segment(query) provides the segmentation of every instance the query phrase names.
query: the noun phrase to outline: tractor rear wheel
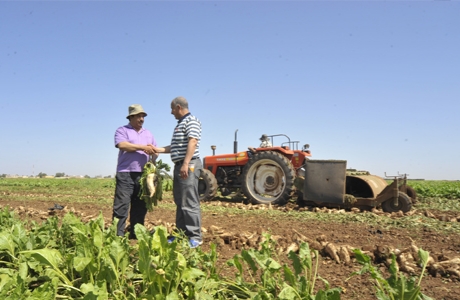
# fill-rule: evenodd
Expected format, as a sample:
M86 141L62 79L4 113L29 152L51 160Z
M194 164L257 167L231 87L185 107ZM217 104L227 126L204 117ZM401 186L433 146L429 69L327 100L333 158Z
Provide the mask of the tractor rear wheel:
M405 190L404 190L403 186L400 187L400 191L401 191L408 195L411 199L412 204L413 204L417 203L417 192L411 187L406 185Z
M242 180L242 191L249 201L255 204L273 204L284 205L290 198L294 185L295 171L291 163L286 157L279 153L272 151L261 151L256 153L244 168Z
M213 173L206 169L202 169L200 178L199 179L198 188L200 201L207 201L211 200L216 196L217 190L218 184L217 186L217 181Z
M399 191L398 204L399 205L395 205L394 200L390 199L382 203L382 208L384 212L396 212L401 210L401 211L405 213L411 210L412 204L411 198L406 194Z

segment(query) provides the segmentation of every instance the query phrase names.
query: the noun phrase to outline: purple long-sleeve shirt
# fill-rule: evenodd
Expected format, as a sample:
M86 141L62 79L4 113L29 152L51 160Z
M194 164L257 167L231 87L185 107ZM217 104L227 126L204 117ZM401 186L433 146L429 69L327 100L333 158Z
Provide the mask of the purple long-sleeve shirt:
M114 139L115 141L115 147L117 147L119 143L124 142L128 142L133 144L137 144L146 145L151 144L157 146L156 142L152 134L149 130L143 128L138 132L129 124L124 126L120 127L116 130ZM143 167L147 162L150 156L144 152L139 150L134 152L127 152L119 149L117 172L142 172Z

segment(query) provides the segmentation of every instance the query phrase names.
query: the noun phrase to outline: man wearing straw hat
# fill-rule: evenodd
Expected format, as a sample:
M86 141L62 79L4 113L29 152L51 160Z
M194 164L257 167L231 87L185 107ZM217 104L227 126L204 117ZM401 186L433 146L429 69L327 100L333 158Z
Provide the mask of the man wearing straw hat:
M129 112L127 118L129 123L118 128L115 133L115 145L119 150L116 174L116 184L113 208L113 219L118 218L117 235L123 237L129 213L130 224L129 239L135 239L134 227L137 223L144 225L144 221L147 212L146 203L139 198L140 184L140 180L144 166L148 161L151 154L154 161L158 156L153 150L156 142L151 132L143 127L144 119L147 115L141 105L135 104L128 107Z

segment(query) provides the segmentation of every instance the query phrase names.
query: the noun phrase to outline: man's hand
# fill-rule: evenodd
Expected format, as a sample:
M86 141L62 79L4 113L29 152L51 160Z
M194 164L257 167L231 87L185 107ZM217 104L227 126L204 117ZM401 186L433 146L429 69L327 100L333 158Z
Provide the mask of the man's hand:
M142 151L147 154L150 155L156 154L156 152L154 150L154 146L151 144L146 145L136 144L130 143L126 141L122 142L120 142L117 146L120 150L128 152Z
M147 144L143 150L146 154L151 155L156 154L154 153L158 153L155 151L155 147L151 144L148 144L148 146Z
M183 179L189 178L188 177L189 164L187 163L183 163L180 169L180 177Z
M170 153L170 146L160 147L156 147L152 145L151 145L153 150L156 154L165 153Z
M160 154L160 148L158 147L152 146L153 151L158 154L159 152Z

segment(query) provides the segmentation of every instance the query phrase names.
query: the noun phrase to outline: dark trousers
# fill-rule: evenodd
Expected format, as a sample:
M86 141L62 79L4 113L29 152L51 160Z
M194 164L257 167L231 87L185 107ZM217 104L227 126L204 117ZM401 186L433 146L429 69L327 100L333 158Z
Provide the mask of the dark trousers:
M176 227L181 231L185 232L186 236L187 236L198 241L202 241L201 224L201 215L200 202L198 188L199 177L201 173L202 165L200 159L196 160L190 161L195 164L195 169L193 173L189 168L188 178L184 179L180 178L180 171L181 165L179 164L175 165L174 170L173 193L175 203L177 207L176 214Z
M117 230L117 235L123 236L124 234L129 212L130 224L130 238L135 238L134 227L137 223L143 225L147 211L145 202L139 198L141 172L118 172L116 175L116 185L113 209L113 219L115 218L119 219Z

